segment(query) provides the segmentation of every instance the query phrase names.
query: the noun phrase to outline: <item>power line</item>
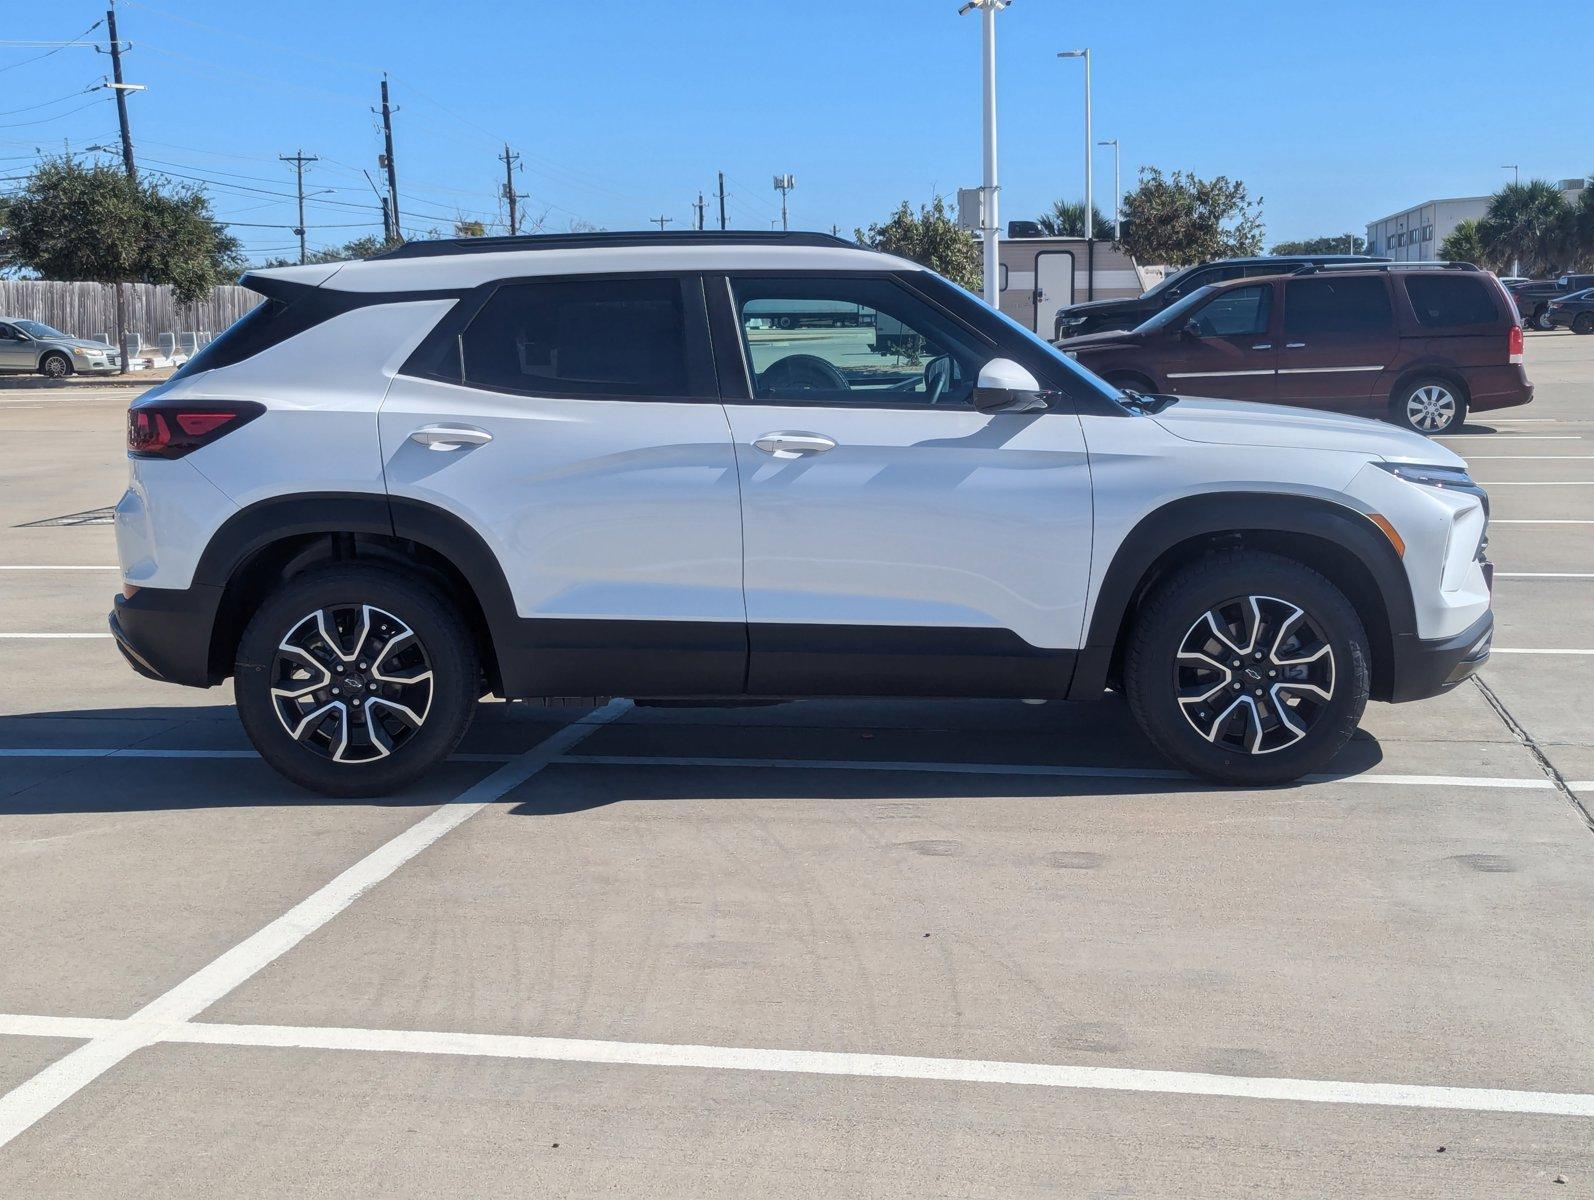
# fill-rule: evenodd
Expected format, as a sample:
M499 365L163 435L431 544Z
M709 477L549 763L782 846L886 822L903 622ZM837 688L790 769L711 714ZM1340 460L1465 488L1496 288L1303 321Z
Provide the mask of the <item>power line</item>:
M79 90L65 95L52 100L12 110L0 111L0 116L7 116L23 112L31 111L69 100L98 89L100 85L96 83L92 83Z
M27 127L59 120L97 105L101 102L98 98L73 109L47 117L29 121L0 125L0 128L6 129Z

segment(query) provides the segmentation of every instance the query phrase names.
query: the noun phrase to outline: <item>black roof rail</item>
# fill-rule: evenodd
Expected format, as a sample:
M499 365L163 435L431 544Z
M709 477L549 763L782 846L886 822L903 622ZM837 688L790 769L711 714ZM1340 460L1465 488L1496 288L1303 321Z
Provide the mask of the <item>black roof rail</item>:
M395 248L373 256L371 260L407 259L481 253L578 248L600 248L666 245L706 246L713 245L769 245L858 248L854 242L825 233L763 230L683 231L612 231L438 239L409 241Z
M1437 269L1478 272L1484 269L1472 263L1457 261L1386 261L1382 262L1305 264L1288 273L1295 275L1307 275L1322 272L1341 272L1359 270L1402 271L1407 270Z

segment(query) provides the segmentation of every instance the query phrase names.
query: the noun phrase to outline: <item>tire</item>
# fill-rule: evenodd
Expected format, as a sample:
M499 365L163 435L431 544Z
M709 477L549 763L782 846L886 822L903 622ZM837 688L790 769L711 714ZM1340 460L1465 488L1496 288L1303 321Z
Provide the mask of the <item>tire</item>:
M1463 388L1445 376L1422 376L1404 383L1391 398L1390 419L1405 428L1429 436L1452 432L1464 425L1469 400Z
M1552 331L1554 327L1549 318L1547 306L1542 306L1534 310L1532 321L1533 326L1540 331Z
M1594 313L1585 312L1578 315L1572 323L1572 328L1577 334L1584 335L1594 333Z
M40 362L39 372L47 378L57 379L64 378L73 372L71 360L67 355L57 351L53 351L43 356Z
M480 688L480 670L474 642L456 610L430 587L391 570L359 565L326 567L288 580L266 598L249 622L239 642L235 666L235 702L246 733L267 763L294 783L325 795L355 797L386 795L414 781L454 751L472 718ZM337 640L336 648L328 647L326 633Z
M789 315L780 315L775 318L774 324L779 329L788 331L797 328L798 322L796 317Z
M1126 654L1124 683L1132 714L1153 745L1172 762L1194 773L1225 784L1253 786L1287 783L1325 766L1351 737L1367 704L1370 686L1368 641L1360 619L1346 597L1318 572L1293 560L1261 551L1225 550L1185 567L1157 586L1135 618ZM1221 661L1208 656L1219 649L1235 656ZM1289 679L1269 682L1268 670Z

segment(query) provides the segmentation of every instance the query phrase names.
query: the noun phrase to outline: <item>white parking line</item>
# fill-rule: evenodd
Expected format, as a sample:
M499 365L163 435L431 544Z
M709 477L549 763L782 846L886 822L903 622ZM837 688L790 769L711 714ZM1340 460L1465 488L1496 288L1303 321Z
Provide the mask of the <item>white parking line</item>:
M191 1020L343 911L360 895L383 880L451 830L528 779L586 737L630 709L630 701L616 700L558 731L446 803L341 873L305 900L120 1023L116 1029L95 1038L0 1097L0 1148L98 1077L140 1049L165 1039L174 1028Z
M1495 571L1494 578L1572 579L1594 579L1594 573L1559 573L1537 572L1505 572Z
M1594 656L1594 649L1542 648L1511 648L1493 647L1490 654L1556 655L1561 656Z
M985 1084L1458 1111L1594 1117L1594 1094L1230 1075L1197 1072L891 1055L885 1054L649 1043L455 1032L230 1024L172 1021L153 1040L190 1044L460 1056L603 1065L618 1065ZM83 1036L86 1029L104 1029L85 1049L114 1042L129 1022L87 1022L82 1019L0 1015L0 1033L64 1037Z
M22 572L27 571L53 572L60 571L93 571L97 572L120 571L120 567L113 565L63 565L41 564L18 564L8 565L0 564L0 571Z
M1594 519L1507 519L1491 517L1490 522L1491 526L1496 525L1594 525Z
M1583 435L1544 435L1526 434L1518 435L1506 434L1478 444L1498 445L1503 442L1508 442L1532 440L1583 440ZM1453 435L1436 435L1435 440L1453 440L1468 443L1478 442L1477 436Z
M0 634L0 639L15 640L49 640L70 639L74 640L91 639L108 639L112 636L109 632L101 633L71 632L9 632Z
M1516 461L1581 461L1594 460L1594 455L1552 455L1465 455L1469 462L1490 460L1499 461L1503 460Z
M196 760L219 759L258 759L259 755L255 750L126 748L46 748L0 748L0 758L37 759L65 758L70 759L94 759L115 758ZM502 763L514 760L519 755L507 754L456 753L449 756L448 762L461 762Z
M1479 480L1475 482L1482 486L1491 488L1509 486L1594 486L1594 480L1580 481L1492 481Z

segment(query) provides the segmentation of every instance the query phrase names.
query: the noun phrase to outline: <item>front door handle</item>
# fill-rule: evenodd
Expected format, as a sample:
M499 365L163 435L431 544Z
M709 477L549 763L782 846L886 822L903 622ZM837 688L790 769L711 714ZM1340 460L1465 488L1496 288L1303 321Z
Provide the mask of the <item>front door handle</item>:
M434 451L444 452L457 450L468 445L481 445L492 441L492 434L476 427L435 424L418 428L409 435L409 439Z
M777 458L788 459L826 452L835 448L837 444L834 440L822 435L796 432L772 432L755 439L752 444L758 449Z
M1255 344L1250 348L1254 351L1272 350L1272 343L1263 343L1261 344Z

